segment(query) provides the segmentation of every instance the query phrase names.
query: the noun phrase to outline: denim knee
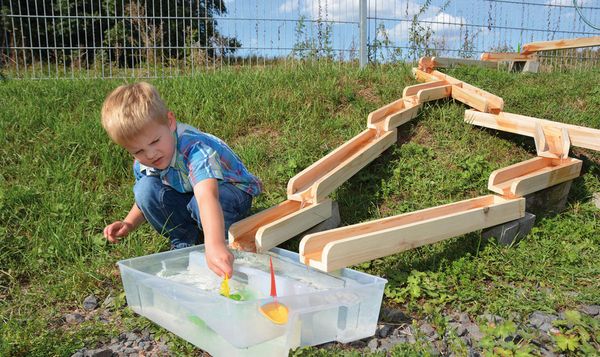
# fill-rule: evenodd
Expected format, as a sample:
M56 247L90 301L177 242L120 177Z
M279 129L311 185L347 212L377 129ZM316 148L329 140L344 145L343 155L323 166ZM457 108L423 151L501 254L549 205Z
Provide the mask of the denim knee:
M186 208L187 204L193 197L193 193L182 193L178 192L171 187L163 184L159 177L155 176L145 176L138 180L134 188L134 193L136 204L143 214L145 218L153 227L158 233L170 239L172 247L181 248L197 244L199 240L200 232L196 223Z
M133 189L135 201L139 209L143 211L150 209L160 209L160 198L161 192L163 185L159 178L155 176L144 176L136 182Z
M225 238L226 240L229 228L232 224L248 216L251 206L252 200L252 196L238 188L233 184L224 182L219 182L219 202L223 213ZM202 225L199 214L198 202L194 199L188 204L187 208L192 216L198 223L200 229L202 229Z

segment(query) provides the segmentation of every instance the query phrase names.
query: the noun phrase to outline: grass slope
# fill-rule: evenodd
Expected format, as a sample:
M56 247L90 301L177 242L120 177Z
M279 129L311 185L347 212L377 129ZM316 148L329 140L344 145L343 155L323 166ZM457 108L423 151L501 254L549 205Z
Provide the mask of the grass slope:
M101 235L104 225L123 217L132 204L131 157L110 142L99 124L99 109L106 94L123 81L111 80L7 81L0 82L0 226L0 355L25 356L70 355L79 348L105 342L126 328L149 326L172 341L171 348L182 355L195 353L192 346L123 308L122 286L114 263L118 260L165 250L169 244L146 225L117 245L107 245ZM323 66L259 69L228 69L191 78L152 80L178 119L223 138L265 183L265 193L254 202L256 212L284 200L286 183L291 177L364 129L369 112L400 97L404 87L416 83L405 66L382 66L361 71L350 66ZM485 243L474 233L360 265L356 268L389 278L384 304L403 304L416 315L431 316L436 326L444 325L442 311L452 308L476 314L486 312L523 319L534 310L553 311L582 304L600 304L600 214L591 201L592 192L600 192L600 153L575 148L573 155L584 160L583 175L574 182L566 212L539 220L531 234L514 248ZM339 203L343 224L352 224L487 194L486 181L492 171L536 155L532 140L474 127L463 122L464 105L450 101L427 104L417 119L401 128L401 141L342 186L332 195ZM449 70L451 75L503 97L507 111L600 129L600 72L518 74L476 69ZM76 327L63 323L63 314L78 308L90 292L104 298L112 290L118 297L111 324L103 324L96 315ZM284 247L296 249L298 242L287 242ZM300 353L320 353L315 349L303 349Z

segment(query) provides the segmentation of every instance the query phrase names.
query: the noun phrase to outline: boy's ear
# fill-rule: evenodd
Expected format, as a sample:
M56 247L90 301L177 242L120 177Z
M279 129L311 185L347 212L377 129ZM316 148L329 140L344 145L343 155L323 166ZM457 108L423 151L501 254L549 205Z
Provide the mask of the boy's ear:
M171 131L174 131L176 128L176 119L174 113L169 111L168 113L167 111L168 123L169 127Z

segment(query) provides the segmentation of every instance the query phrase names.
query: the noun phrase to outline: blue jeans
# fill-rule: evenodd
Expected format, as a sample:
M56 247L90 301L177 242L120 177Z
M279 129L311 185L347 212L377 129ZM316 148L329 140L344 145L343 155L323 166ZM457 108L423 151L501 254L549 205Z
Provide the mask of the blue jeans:
M193 192L187 193L181 193L162 183L158 176L144 176L135 183L133 190L136 204L143 213L147 221L162 235L170 239L172 249L180 249L201 243L201 234L202 228L197 201L194 196ZM230 183L219 181L219 201L223 211L225 239L226 240L229 227L234 223L248 216L252 201L252 196Z

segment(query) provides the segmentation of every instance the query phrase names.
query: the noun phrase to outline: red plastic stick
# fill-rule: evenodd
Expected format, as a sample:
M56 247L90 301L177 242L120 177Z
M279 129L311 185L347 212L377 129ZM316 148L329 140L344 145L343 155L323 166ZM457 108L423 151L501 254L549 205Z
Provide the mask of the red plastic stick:
M271 290L270 295L275 299L277 296L276 288L274 271L272 263L272 259L270 256L270 264L271 282Z

